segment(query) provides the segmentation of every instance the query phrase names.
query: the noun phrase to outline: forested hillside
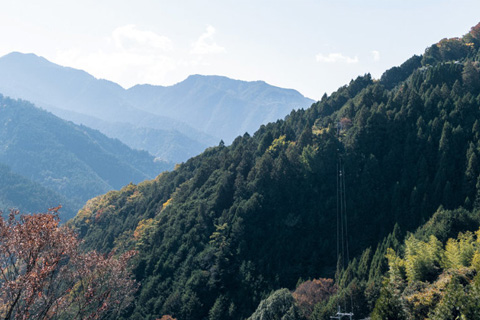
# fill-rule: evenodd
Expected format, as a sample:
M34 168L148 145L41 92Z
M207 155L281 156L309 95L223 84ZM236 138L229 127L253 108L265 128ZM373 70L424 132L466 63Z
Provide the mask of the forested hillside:
M21 210L23 212L35 213L55 206L62 205L62 214L67 217L73 217L76 213L74 204L65 197L51 190L44 187L40 184L32 181L20 175L13 173L8 166L0 163L0 211L7 213L13 208Z
M450 219L442 221L441 212L414 234L408 235L401 246L395 251L389 247L385 255L388 261L388 272L383 284L372 314L372 319L436 319L440 320L457 319L474 319L478 318L480 291L480 250L479 211L470 213L461 209L444 214ZM442 229L452 222L456 224L468 221L460 230L454 227L455 232L444 233Z
M45 187L69 199L70 203L74 204L74 208L70 208L69 215L64 218L69 218L90 198L113 189L118 189L130 182L137 182L154 177L171 165L154 161L154 157L144 151L132 150L118 140L110 139L97 131L62 120L49 113L34 106L26 101L14 100L0 96L0 162L10 167L12 172L39 183ZM60 203L50 203L48 207L56 206ZM15 207L22 204L11 202ZM37 196L32 195L32 201Z
M461 206L468 211L478 209L480 188L478 159L480 147L480 24L462 38L445 39L427 49L422 56L414 56L401 65L386 71L378 81L367 75L359 77L305 110L293 111L283 120L263 126L252 136L247 134L235 139L230 147L220 144L151 181L125 187L90 200L71 223L85 239L85 246L107 252L115 248L122 250L135 247L139 252L134 274L142 284L134 305L124 317L131 319L156 319L167 313L179 319L259 319L272 300L258 304L275 290L282 288L293 290L306 279L334 277L336 266L336 177L338 157L344 161L351 257L359 257L353 266L366 287L369 277L374 280L368 288L359 286L354 313L367 316L374 308L380 291L382 272L386 272L386 262L382 260L388 247L398 249L406 231L412 231L430 219L440 206L447 212ZM335 310L335 301L324 298L308 316L315 319L327 319ZM347 271L337 275L338 294L344 294L352 280ZM276 291L269 299L288 301L286 291ZM342 119L351 124L337 135L337 123ZM297 311L287 307L289 316L294 317ZM373 249L378 247L377 254L370 256Z

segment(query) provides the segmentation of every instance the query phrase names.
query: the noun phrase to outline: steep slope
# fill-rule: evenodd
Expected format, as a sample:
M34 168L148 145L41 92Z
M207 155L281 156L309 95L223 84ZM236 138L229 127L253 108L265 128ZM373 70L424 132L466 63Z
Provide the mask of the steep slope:
M104 80L98 80L83 71L56 65L41 57L31 54L25 54L14 52L0 58L0 69L3 75L0 88L3 93L15 98L22 98L43 107L48 105L57 106L62 108L103 118L110 117L116 117L118 112L122 111L122 101L119 97L123 89L117 84Z
M194 75L171 87L163 87L147 85L138 85L129 89L127 97L132 104L144 110L155 114L167 116L182 121L195 128L230 143L234 138L247 132L252 133L261 125L281 119L293 109L306 108L312 104L313 100L304 97L296 91L271 86L262 81L250 82L240 81L218 76L208 76Z
M168 130L156 129L157 125L147 126L142 126L142 123L135 124L127 122L112 122L103 120L75 112L54 108L49 108L54 114L63 119L72 119L76 123L81 123L91 128L96 128L106 135L117 139L134 149L141 150L145 150L152 154L161 161L176 163L182 162L191 157L199 154L209 146L209 143L213 143L213 139L203 134L196 131L191 134L197 133L197 139L193 139L175 129ZM157 123L160 127L162 123Z
M0 97L0 162L6 164L16 173L38 182L44 186L63 195L75 203L77 208L83 204L87 199L112 189L117 189L130 182L138 182L155 176L171 165L154 161L154 157L143 151L136 151L129 148L117 140L110 139L97 131L62 120L47 112L37 108L27 102Z
M460 208L455 210L439 209L428 222L423 225L414 233L407 234L396 246L387 246L382 249L384 269L383 277L378 279L379 288L374 290L371 282L365 285L365 276L377 269L373 260L369 267L369 255L366 251L356 265L352 263L344 274L343 280L351 279L347 291L354 292L354 304L363 306L363 313L357 312L356 316L369 315L372 320L395 319L477 319L479 308L478 302L480 289L480 256L479 237L480 215L478 210L470 211ZM316 306L315 311L310 318L314 320L326 319L335 312L334 304L323 301ZM375 300L365 303L365 296L369 296L374 291Z
M479 309L478 298L480 279L478 275L480 252L478 239L480 223L480 212L477 208L471 211L460 208L451 211L440 207L427 222L422 225L414 232L403 233L398 226L375 247L369 247L336 274L333 290L326 292L322 286L315 288L309 280L298 285L292 295L303 316L311 320L326 320L336 313L340 304L344 311L353 311L356 319L370 318L374 320L395 319L454 319L458 318L475 319ZM319 279L312 282L323 284L333 283L333 279ZM285 314L285 309L280 309L280 317ZM267 309L279 310L270 305ZM477 239L475 242L473 231Z
M0 164L0 210L6 213L11 209L18 209L23 213L42 212L49 208L56 207L62 204L62 208L60 211L61 215L67 219L74 216L76 213L74 204L63 196L53 191L46 188L39 184L12 172L8 166Z
M229 147L220 144L155 179L92 199L79 213L73 223L84 238L86 247L106 251L136 247L140 254L134 271L142 284L135 306L126 316L130 319L154 319L168 313L180 319L244 319L253 313L259 302L272 291L283 287L293 289L300 279L333 277L336 265L335 240L337 193L335 188L338 157L342 158L345 168L350 246L350 256L356 256L369 246L375 246L398 226L404 231L413 230L430 218L441 204L446 210L463 206L468 209L478 208L480 191L478 158L480 147L480 25L462 38L445 39L427 49L423 56L415 56L399 67L390 70L378 81L367 75L356 79L306 110L293 111L283 120L263 126L254 134L236 138ZM337 135L337 125L342 119L347 124Z

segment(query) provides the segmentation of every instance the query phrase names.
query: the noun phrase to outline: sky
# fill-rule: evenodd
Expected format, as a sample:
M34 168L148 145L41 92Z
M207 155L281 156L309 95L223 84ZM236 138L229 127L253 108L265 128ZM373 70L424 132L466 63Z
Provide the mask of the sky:
M426 48L444 38L462 36L480 21L480 0L271 0L84 0L80 1L58 0L16 0L0 2L0 56L16 51L36 54L58 64L84 70L96 77L113 81L126 88L139 84L171 85L180 82L192 74L219 75L246 81L262 80L279 87L292 88L313 99L320 99L324 93L329 94L359 75L370 73L377 79L388 68L399 65L414 54L422 54Z

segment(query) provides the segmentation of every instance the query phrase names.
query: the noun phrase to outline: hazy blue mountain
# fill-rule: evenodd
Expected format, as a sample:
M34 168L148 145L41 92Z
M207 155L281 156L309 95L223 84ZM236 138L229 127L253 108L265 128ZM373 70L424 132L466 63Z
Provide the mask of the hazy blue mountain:
M211 76L193 75L181 82L169 87L146 85L138 85L127 90L127 98L131 104L148 112L169 117L183 121L196 129L223 140L229 143L236 137L247 132L251 134L257 130L260 125L282 119L294 109L308 108L314 101L303 96L297 91L272 86L262 81L250 82L235 80L220 76Z
M117 138L126 144L140 150L151 150L155 152L155 156L160 159L164 159L178 163L183 162L186 157L192 157L199 154L207 148L210 144L199 142L175 130L162 130L154 128L138 126L128 123L104 123L101 130L107 135Z
M218 144L221 139L228 143L234 138L247 132L252 133L262 124L283 118L293 109L309 107L313 101L304 97L296 91L271 86L262 81L250 82L240 81L217 76L191 76L184 81L170 87L139 85L127 90L112 82L98 79L83 71L57 65L33 54L25 54L14 52L0 58L0 93L9 96L28 100L62 118L97 129L110 136L121 140L133 148L145 149L156 156L169 161L182 162L209 146Z
M165 154L164 150L175 149L175 145L187 140L191 140L191 150L201 151L207 146L218 143L219 139L207 135L181 122L165 116L152 114L134 107L124 98L126 91L119 85L109 81L97 79L83 71L71 68L59 66L33 54L25 54L14 52L0 58L0 93L13 98L20 98L30 101L64 119L88 126L101 131L115 138L120 138L126 135L122 131L125 127L125 123L133 124L129 129L132 136L129 140L129 146L135 148L141 148L145 146L143 137L145 130L150 132L150 139L160 141L154 147L147 146L146 150L157 156L162 155L164 159L168 161L181 162L196 154L176 152L175 156ZM139 137L136 141L133 137Z
M58 193L46 188L40 184L32 181L18 174L13 173L9 167L0 163L0 210L6 214L11 209L19 209L22 213L43 212L50 208L62 205L60 212L61 216L67 219L71 217L76 213L74 204Z
M64 109L87 114L101 118L108 117L115 119L122 110L122 101L119 96L123 90L120 86L112 82L104 80L98 80L84 71L56 65L41 57L31 54L25 54L14 52L0 58L0 69L2 74L0 87L3 94L16 98L20 98L33 102L38 106L43 107L55 106Z
M175 129L167 130L158 129L154 127L138 125L126 122L111 122L71 111L54 108L50 111L64 119L73 119L77 122L98 130L110 137L118 139L132 148L140 150L145 150L152 154L160 160L175 163L179 163L185 161L185 159L199 154L209 146L215 143L216 139L211 138L204 134L197 132L197 138L199 137L206 142L200 142L182 133Z
M63 120L22 100L12 100L8 98L0 97L0 162L9 166L13 172L40 183L45 187L63 195L76 204L77 208L87 200L96 195L101 194L113 189L118 189L131 182L138 182L154 177L164 170L171 168L172 164L156 161L153 156L144 151L132 150L118 140L109 138L98 131Z

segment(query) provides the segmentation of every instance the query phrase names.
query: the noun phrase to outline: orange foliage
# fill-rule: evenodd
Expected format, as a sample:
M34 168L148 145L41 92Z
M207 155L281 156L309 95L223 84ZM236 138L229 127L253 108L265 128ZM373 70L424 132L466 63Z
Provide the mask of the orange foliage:
M341 119L340 122L341 129L345 130L350 128L352 125L352 121L348 118L345 117Z
M470 33L472 37L478 40L480 40L480 23L476 25L477 26L472 27Z
M129 304L138 286L133 279L127 267L128 262L135 253L130 251L117 258L112 255L105 256L96 252L83 253L79 249L80 241L72 230L65 226L60 226L57 212L60 207L50 209L48 213L29 215L19 215L19 211L12 211L6 220L0 212L0 299L0 317L7 319L28 319L36 315L42 315L42 319L70 318L75 314L76 319L92 319L100 318L107 313L114 314Z
M165 203L163 203L162 207L162 211L164 209L172 203L173 199L172 198L168 199Z
M160 318L155 320L176 320L178 319L171 317L173 316L168 315L164 315Z
M136 239L140 239L147 230L151 229L154 225L154 221L151 217L150 219L144 219L139 222L134 232L134 238Z
M306 281L297 287L297 289L293 292L293 296L302 312L305 317L309 318L313 311L315 305L320 302L325 300L337 291L334 285L333 279L319 278L321 279L317 279Z

